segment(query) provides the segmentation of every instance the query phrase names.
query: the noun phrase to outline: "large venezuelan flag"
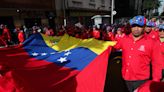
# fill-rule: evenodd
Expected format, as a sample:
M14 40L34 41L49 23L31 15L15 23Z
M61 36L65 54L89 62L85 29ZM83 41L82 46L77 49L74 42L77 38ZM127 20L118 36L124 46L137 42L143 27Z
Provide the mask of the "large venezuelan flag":
M107 68L108 61L108 57L110 53L111 49L109 46L114 44L113 42L101 41L94 39L89 39L83 40L72 37L65 35L62 37L56 38L48 37L44 35L40 34L35 34L25 41L22 47L4 48L0 49L0 65L4 67L1 68L0 85L0 92L103 92L104 87Z

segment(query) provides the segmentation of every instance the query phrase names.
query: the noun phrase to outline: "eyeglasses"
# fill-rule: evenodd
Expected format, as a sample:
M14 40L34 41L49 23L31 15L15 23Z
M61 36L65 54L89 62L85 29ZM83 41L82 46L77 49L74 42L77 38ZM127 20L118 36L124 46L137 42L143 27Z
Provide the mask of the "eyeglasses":
M164 29L159 29L159 32L164 32Z

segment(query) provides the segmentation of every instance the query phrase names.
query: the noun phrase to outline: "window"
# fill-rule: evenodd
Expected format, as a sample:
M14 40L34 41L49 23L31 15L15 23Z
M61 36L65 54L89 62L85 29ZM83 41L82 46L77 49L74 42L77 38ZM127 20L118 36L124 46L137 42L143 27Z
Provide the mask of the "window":
M101 3L104 4L105 4L105 0L101 0Z
M89 7L91 8L95 8L95 4L91 4L90 2Z
M95 0L90 0L90 2L95 2Z

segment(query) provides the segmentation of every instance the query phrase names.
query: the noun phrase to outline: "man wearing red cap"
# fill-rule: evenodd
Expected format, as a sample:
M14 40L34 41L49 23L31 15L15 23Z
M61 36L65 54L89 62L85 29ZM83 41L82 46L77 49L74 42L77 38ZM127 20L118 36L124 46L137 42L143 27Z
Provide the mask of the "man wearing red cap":
M130 20L130 25L132 26L131 31L132 32L130 35L119 40L114 47L117 49L122 49L122 74L123 78L125 81L129 91L132 92L138 87L145 82L150 79L150 62L152 65L152 80L155 81L160 81L161 77L162 68L161 64L162 64L161 58L162 58L160 51L159 44L156 44L155 40L149 39L144 35L144 29L146 22L146 20L144 16L135 16L134 18Z

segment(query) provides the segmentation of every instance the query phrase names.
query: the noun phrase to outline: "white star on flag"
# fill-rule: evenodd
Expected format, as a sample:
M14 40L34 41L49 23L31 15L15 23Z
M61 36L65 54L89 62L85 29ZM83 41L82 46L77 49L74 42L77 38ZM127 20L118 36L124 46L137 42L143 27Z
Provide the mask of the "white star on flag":
M47 53L41 53L41 56L43 56L47 55Z
M66 57L61 57L56 61L58 61L62 63L67 61Z
M31 54L33 55L31 56L38 56L39 54L35 52Z
M71 54L71 52L67 52L63 55L66 56L67 56Z
M63 52L69 52L71 50L66 50Z
M51 52L50 54L55 54L55 52Z

